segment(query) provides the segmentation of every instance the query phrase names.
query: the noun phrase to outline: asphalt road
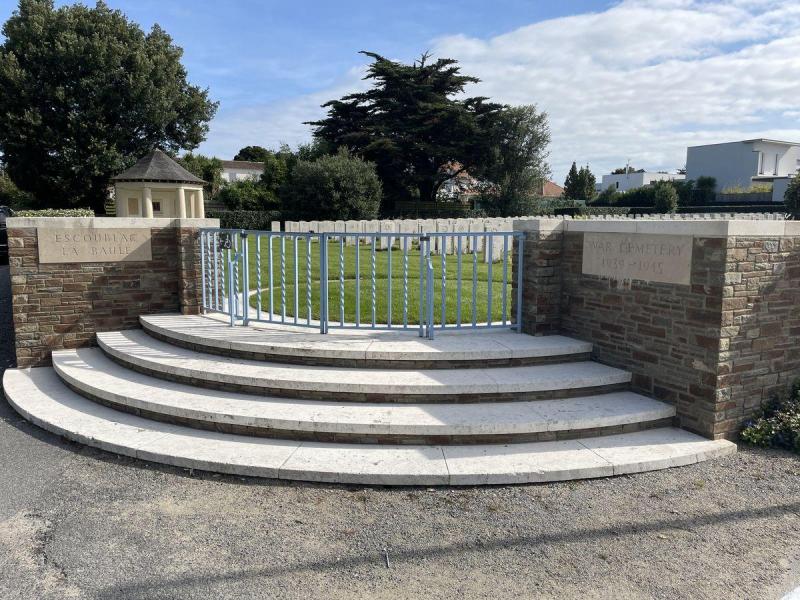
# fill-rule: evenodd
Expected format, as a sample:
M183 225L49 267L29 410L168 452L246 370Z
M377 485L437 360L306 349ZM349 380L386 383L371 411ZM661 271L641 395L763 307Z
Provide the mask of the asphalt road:
M153 465L68 443L23 421L4 401L0 405L0 599L344 598L779 598L800 582L800 458L786 453L747 450L720 460L682 468L609 479L542 485L452 489L405 488L399 489L302 484L221 476ZM5 270L0 270L0 330L8 345L9 316ZM5 345L0 364L9 365L10 349Z

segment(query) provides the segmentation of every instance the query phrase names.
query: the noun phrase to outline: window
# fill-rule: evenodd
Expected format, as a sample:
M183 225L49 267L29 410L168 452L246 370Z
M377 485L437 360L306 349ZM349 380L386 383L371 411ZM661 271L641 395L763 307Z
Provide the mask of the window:
M160 201L154 201L152 202L153 208L153 212L160 212L161 210L161 205Z
M619 181L616 181L615 184L617 191L619 188Z

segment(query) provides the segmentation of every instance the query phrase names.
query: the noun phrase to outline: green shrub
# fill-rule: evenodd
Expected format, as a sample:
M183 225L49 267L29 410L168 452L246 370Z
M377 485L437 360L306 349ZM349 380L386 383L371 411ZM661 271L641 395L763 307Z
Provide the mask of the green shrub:
M675 213L678 206L678 195L674 187L667 182L661 182L655 186L654 201L654 210L658 213Z
M723 189L721 193L726 195L741 194L768 193L772 191L772 183L766 183L764 184L754 184L746 188L740 185L729 186Z
M781 448L800 454L800 380L796 380L790 389L772 398L763 405L750 421L745 423L741 436L744 441L755 446Z
M784 198L786 211L792 214L796 219L800 214L800 175L796 175L791 179L787 188L784 194Z
M699 176L695 183L693 194L693 203L699 205L704 205L712 203L715 198L716 185L717 183L715 177L705 176Z
M19 189L13 182L4 172L0 171L0 206L8 206L14 210L23 209L35 205L35 200L32 195Z
M95 215L91 209L83 208L75 208L73 209L52 209L30 210L22 210L16 211L14 216L21 217L94 217Z
M280 211L257 211L235 210L225 210L217 211L211 210L206 212L206 218L218 218L220 221L220 227L227 229L238 229L268 231L270 230L272 221L279 221L282 217Z
M364 161L342 150L336 155L321 157L313 161L297 161L288 184L288 196L284 201L285 211L300 219L312 219L353 220L377 218L382 194L382 187L373 163Z
M616 205L622 196L623 195L610 185L609 187L602 191L596 198L595 203L599 205Z
M218 193L216 198L229 210L259 211L267 211L276 209L279 203L275 194L260 182L251 180L242 180L223 185Z

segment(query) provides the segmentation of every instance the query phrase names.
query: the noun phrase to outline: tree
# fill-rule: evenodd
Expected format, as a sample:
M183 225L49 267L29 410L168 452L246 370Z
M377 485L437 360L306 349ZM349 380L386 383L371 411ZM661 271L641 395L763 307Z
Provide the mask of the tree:
M445 181L465 171L480 178L492 155L492 135L495 118L501 107L481 97L460 97L468 84L479 82L476 78L462 75L456 60L443 58L433 61L425 54L411 65L392 61L372 52L361 52L373 60L365 78L373 83L370 89L328 102L322 106L328 109L327 118L309 123L315 127L314 136L336 147L345 147L366 160L373 162L382 181L387 203L385 210L390 209L396 199L418 198L423 201L435 201L439 189Z
M622 194L616 190L613 186L609 186L599 194L595 200L595 204L607 206L614 205L619 201L622 196Z
M714 200L716 187L716 180L714 177L706 176L699 176L695 183L695 189L694 200L697 205L705 205L710 203Z
M198 154L187 153L187 154L176 160L185 168L193 174L206 181L205 193L208 198L214 198L218 193L223 183L222 176L222 162L217 157L209 157Z
M634 167L630 166L626 166L628 167L623 167L612 170L612 174L627 174L634 173L635 171Z
M31 208L34 204L34 198L29 194L19 189L7 175L4 171L0 170L0 206L8 206L15 210Z
M2 28L5 40L0 49L0 145L11 179L22 189L34 194L42 207L60 207L85 205L101 213L111 177L157 146L171 152L194 148L203 140L218 105L208 99L208 91L189 84L179 48L157 24L146 35L137 24L128 21L124 15L99 1L93 9L79 4L54 9L53 0L20 0L19 6Z
M237 161L241 161L264 162L269 155L273 154L271 151L261 146L254 145L252 146L247 146L240 149L234 157L233 160Z
M223 185L216 198L227 208L233 210L242 210L261 211L274 210L279 207L279 200L275 194L260 182L247 179Z
M373 164L351 155L342 149L337 155L325 156L313 161L298 161L294 167L287 191L284 207L287 214L291 214L299 218L344 220L373 219L377 217L381 198L381 184Z
M596 193L596 179L587 166L581 168L578 173L578 186L581 195L580 199L586 200L587 202L592 200Z
M791 178L784 194L784 199L787 211L796 219L800 216L800 174L797 174Z
M550 133L546 113L537 111L534 105L513 107L504 107L498 114L494 126L494 156L485 172L485 178L489 183L484 202L494 206L494 213L503 216L510 216L516 206L524 205L541 193L542 183L551 174L546 161L548 154L547 149L550 139Z
M655 186L654 199L654 210L658 213L675 213L678 206L678 195L674 187L668 182L657 182Z
M565 180L563 188L564 189L563 196L568 199L581 199L580 196L581 191L579 188L578 169L574 160Z

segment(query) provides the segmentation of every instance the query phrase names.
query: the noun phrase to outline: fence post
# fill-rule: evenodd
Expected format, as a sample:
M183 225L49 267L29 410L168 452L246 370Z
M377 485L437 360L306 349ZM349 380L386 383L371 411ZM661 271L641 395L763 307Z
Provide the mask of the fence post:
M320 334L328 334L328 260L327 256L328 234L323 232L320 236Z
M516 314L516 329L517 333L522 333L522 327L523 277L523 270L524 266L523 262L524 252L524 234L520 235L516 235L518 245L517 248L517 283Z
M243 230L240 233L242 240L242 248L240 258L240 263L242 266L242 319L245 326L249 323L249 253L248 232Z
M230 325L232 328L235 324L235 307L234 284L234 261L229 259L228 260L228 301L230 321Z

